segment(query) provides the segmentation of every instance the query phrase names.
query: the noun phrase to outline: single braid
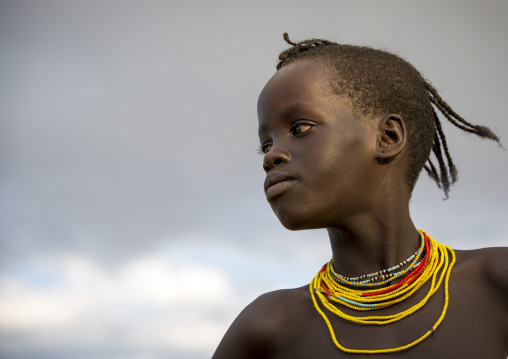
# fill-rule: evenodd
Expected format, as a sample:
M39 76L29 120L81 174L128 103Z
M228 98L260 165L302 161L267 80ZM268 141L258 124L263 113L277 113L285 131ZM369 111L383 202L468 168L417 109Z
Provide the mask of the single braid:
M435 123L437 134L438 135L445 153L448 164L449 170L449 172L451 176L451 184L454 184L456 182L458 175L457 170L450 155L445 135L442 129L440 121L435 112L434 113L435 119Z
M279 62L276 67L278 71L282 66L289 58L302 52L308 51L313 47L315 47L332 44L332 42L326 40L320 39L312 39L306 40L296 43L292 42L289 38L287 31L283 35L284 40L289 44L293 46L282 52L279 56Z
M450 185L450 180L448 175L448 171L445 164L442 153L440 138L436 133L434 140L434 144L432 148L432 152L433 152L438 161L439 169L440 171L438 179L440 181L437 183L439 188L442 188L445 193L446 198L448 198L448 194Z
M424 165L423 169L424 168L428 174L430 178L434 180L439 188L442 188L441 184L440 186L439 175L431 159L430 158L427 160L428 164L429 165Z

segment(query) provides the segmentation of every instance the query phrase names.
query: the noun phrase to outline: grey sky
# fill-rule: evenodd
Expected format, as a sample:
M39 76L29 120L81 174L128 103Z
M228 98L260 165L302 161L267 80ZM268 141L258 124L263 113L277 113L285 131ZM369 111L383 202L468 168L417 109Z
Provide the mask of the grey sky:
M397 53L414 64L435 86L458 113L470 121L493 127L507 147L508 124L506 120L508 5L507 1L286 1L282 2L174 1L1 1L0 11L0 269L4 276L14 276L36 263L63 253L80 254L109 269L157 253L166 253L183 266L196 262L230 275L232 283L249 282L235 309L262 292L283 285L307 284L318 264L328 260L326 234L321 231L294 233L283 230L271 212L262 192L263 174L257 148L256 100L261 88L274 71L278 53L286 47L281 34L287 30L293 40L315 37L382 48ZM459 248L507 245L504 225L508 216L507 204L508 156L492 142L478 140L446 125L450 149L461 174L449 201L442 201L443 194L423 175L411 201L414 221L440 241ZM121 351L92 344L90 357L116 357ZM268 270L278 271L288 264L300 277L268 279ZM20 339L23 335L1 326L0 353L6 352L7 333ZM203 357L173 346L147 357L169 352L181 353L174 357ZM9 350L17 358L31 358L31 351L19 352L13 341ZM57 344L48 346L45 352L50 358L62 355ZM38 348L35 335L19 346ZM236 311L225 314L229 321Z

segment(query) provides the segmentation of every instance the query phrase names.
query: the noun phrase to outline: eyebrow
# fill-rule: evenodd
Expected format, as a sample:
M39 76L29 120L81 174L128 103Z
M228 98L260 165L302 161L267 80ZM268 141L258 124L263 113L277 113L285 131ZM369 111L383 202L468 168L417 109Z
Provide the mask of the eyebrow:
M288 116L295 112L303 111L304 110L302 105L298 102L299 103L293 104L284 108L279 111L278 111L277 115L279 118Z

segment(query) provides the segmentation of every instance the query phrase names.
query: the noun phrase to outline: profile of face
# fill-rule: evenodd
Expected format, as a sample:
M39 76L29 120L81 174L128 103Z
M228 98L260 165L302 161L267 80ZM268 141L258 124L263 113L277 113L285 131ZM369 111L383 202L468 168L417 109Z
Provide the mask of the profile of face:
M268 82L259 96L258 105L259 136L262 151L264 155L263 167L266 173L265 188L266 197L278 219L287 228L293 230L338 227L347 217L362 212L368 204L367 199L376 185L377 176L373 172L378 166L376 162L376 144L378 140L375 122L365 120L354 115L348 100L335 94L329 80L330 71L324 62L304 60L300 60L289 64L278 70Z

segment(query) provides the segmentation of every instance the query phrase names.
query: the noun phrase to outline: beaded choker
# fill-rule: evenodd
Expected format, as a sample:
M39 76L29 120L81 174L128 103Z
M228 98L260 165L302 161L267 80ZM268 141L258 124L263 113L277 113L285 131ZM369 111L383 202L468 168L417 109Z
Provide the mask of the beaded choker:
M425 247L425 236L420 232L421 242L420 246L418 249L412 256L395 266L384 270L358 277L346 277L336 273L333 266L333 257L329 264L332 275L337 282L344 284L356 286L378 286L386 284L411 271L419 265L418 259L419 260ZM396 273L390 273L402 267L411 261L411 263L407 268ZM382 282L373 283L379 280Z
M334 343L338 348L347 353L368 354L377 354L397 352L411 348L424 340L435 331L445 317L449 301L449 294L448 287L451 270L455 262L455 253L450 247L438 243L420 229L421 243L419 249L410 257L398 265L382 271L358 277L345 277L336 273L333 267L333 259L320 270L310 284L310 292L315 308L323 318L327 325ZM444 286L445 302L441 315L431 329L419 338L408 344L400 347L386 349L366 350L345 348L339 343L329 320L318 304L316 296L328 311L346 320L360 324L373 325L384 325L398 321L414 313L425 305L428 300L439 288L444 279ZM429 279L433 279L428 293L420 302L408 309L396 314L384 316L371 316L357 317L349 315L340 310L336 305L341 305L359 311L369 311L388 307L403 301L408 298L425 284ZM372 289L366 288L381 286L403 276L406 276L401 282L382 289L378 288ZM395 273L391 273L403 267L409 262L409 266ZM450 263L449 252L452 258ZM349 287L355 287L360 289L353 289Z

